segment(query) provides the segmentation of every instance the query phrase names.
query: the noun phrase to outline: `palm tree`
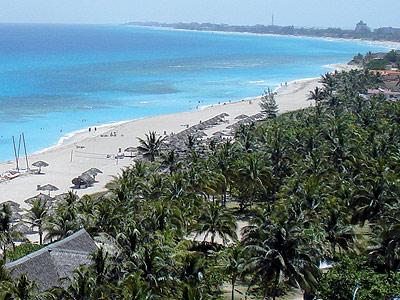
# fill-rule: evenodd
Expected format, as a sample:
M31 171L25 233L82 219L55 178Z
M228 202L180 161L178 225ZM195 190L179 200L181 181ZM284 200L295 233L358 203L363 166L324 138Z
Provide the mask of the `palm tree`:
M313 90L315 91L310 91L308 98L308 100L313 100L315 101L317 105L322 101L324 100L325 96L325 92L321 89L318 87L317 87Z
M26 274L22 274L22 275L12 281L0 282L0 299L24 300L28 300L39 299L36 285L34 282L28 280Z
M200 215L196 226L194 231L198 234L205 234L203 241L206 241L209 235L211 235L211 243L214 244L217 235L222 239L222 243L226 245L229 241L229 237L233 241L237 241L236 222L234 216L225 209L224 209L218 204L208 202L205 206Z
M354 243L355 239L355 235L351 226L344 224L340 217L341 215L338 210L333 210L329 213L329 217L324 219L324 226L323 224L324 229L327 234L327 239L331 246L332 256L335 257L336 251L337 246L339 246L339 250L343 249L344 250L350 250Z
M151 299L151 292L149 288L146 283L141 277L140 273L136 272L138 273L129 274L119 282L118 286L120 290L119 294L121 297L117 299L126 300L146 300Z
M47 232L45 239L50 241L62 239L74 233L79 227L77 220L76 212L72 212L62 207L56 209L54 214L49 216L46 221L44 228Z
M166 153L162 155L163 157L162 165L167 168L169 169L170 174L172 174L176 172L180 167L179 159L179 155L177 154L175 150L171 150Z
M146 139L138 138L138 140L140 144L137 148L139 152L143 155L143 157L147 158L152 162L154 161L156 157L160 154L161 147L163 143L164 139L163 137L157 137L156 132L152 131L154 132L149 132L149 134L146 134Z
M328 73L324 74L326 75L321 76L321 80L320 81L323 85L325 90L329 93L334 89L336 82L335 83L335 78L332 74Z
M221 254L221 265L222 269L225 274L229 274L231 282L231 300L235 300L235 285L238 278L242 273L245 261L243 255L243 248L239 245L234 246L226 248Z
M271 295L274 300L276 299L278 285L280 282L283 274L286 269L285 261L281 255L277 250L266 247L254 246L248 246L246 250L252 252L252 256L248 261L245 267L245 272L251 272L255 278L260 278L261 282L264 287L264 299L268 299Z
M95 286L95 280L93 277L89 276L88 271L83 268L80 268L74 272L74 274L68 287L65 291L67 296L64 298L69 299L90 300L93 289Z
M316 291L317 285L317 281L320 275L319 269L317 265L322 256L322 245L316 236L305 231L304 224L296 225L300 221L293 222L293 217L289 216L288 220L282 221L282 224L274 224L267 220L263 224L247 232L244 238L246 257L248 257L248 263L245 269L253 275L253 282L261 281L259 284L264 287L264 297L270 296L275 297L278 285L282 278L286 278L289 284L295 287L300 287L304 293L304 299L308 299Z
M269 190L271 191L270 187L272 187L272 176L270 170L266 167L264 162L261 156L257 153L248 154L244 159L239 162L237 177L236 182L240 188L242 195L241 199L243 199L240 204L241 211L245 206L245 201L247 201L251 204L259 197L262 195L267 195Z
M278 106L275 99L275 94L269 89L265 91L260 101L260 106L262 111L265 115L267 119L275 119L277 116L278 110Z
M27 223L33 228L37 227L38 228L39 238L39 244L42 245L43 243L43 228L48 212L48 210L46 202L41 200L42 199L35 199L26 217L27 219L24 221Z
M3 253L3 260L6 261L7 255L7 250L9 245L12 245L13 248L15 248L15 240L23 240L24 238L22 234L14 229L11 222L12 218L12 213L11 209L9 205L3 203L0 210L0 243Z

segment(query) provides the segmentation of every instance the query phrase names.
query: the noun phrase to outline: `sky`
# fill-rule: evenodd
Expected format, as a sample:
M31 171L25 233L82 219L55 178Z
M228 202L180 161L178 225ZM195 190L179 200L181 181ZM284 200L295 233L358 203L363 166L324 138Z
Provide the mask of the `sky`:
M275 25L291 25L311 27L340 27L348 29L353 28L359 20L364 20L373 28L388 26L400 27L400 0L0 0L0 22L7 23L76 23L105 24L119 24L131 21L188 22L205 22L235 24L241 25L270 24L272 14L275 14Z

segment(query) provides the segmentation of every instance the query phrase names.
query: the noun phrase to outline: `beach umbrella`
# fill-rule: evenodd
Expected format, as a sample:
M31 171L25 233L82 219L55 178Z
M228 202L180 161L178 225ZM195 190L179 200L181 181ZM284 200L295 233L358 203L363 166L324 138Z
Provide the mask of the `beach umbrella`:
M46 184L46 185L40 187L40 190L48 191L49 193L49 197L50 195L50 194L53 190L54 191L60 190L55 186L50 184Z
M196 133L196 137L201 138L205 137L206 135L207 137L207 134L201 131Z
M213 136L221 137L226 135L225 134L219 131L214 133L213 132Z
M54 202L57 202L64 201L67 196L70 194L68 193L64 193L54 196Z
M89 171L97 175L98 174L102 174L103 173L100 169L96 168L91 168L87 171Z
M1 204L3 204L8 205L11 209L13 211L21 211L20 206L21 205L13 201L6 201Z
M36 174L40 174L41 173L41 169L42 167L46 167L50 165L46 162L42 161L37 161L32 164L32 165L39 168L38 173Z
M132 146L127 148L123 151L128 152L132 153L131 154L131 157L133 157L133 151L134 153L137 149L138 148Z
M84 181L84 183L89 184L89 185L94 183L95 181L95 180L91 175L87 174L83 174L78 177Z
M32 204L35 200L39 199L39 200L48 203L46 202L50 202L54 200L53 198L45 194L41 193L39 193L39 194L33 197L26 199L24 202L28 204Z
M25 235L29 234L33 234L38 232L34 230L33 229L33 228L26 225L22 223L18 223L12 228L17 231Z
M82 179L83 178L77 177L72 179L72 183L73 183L75 187L80 188L82 184L83 185L87 183Z
M95 178L99 173L103 173L103 172L96 168L92 168L88 170L82 173L82 174L86 174L92 176L94 180Z
M239 120L244 119L248 117L248 115L242 114L234 118L237 120Z

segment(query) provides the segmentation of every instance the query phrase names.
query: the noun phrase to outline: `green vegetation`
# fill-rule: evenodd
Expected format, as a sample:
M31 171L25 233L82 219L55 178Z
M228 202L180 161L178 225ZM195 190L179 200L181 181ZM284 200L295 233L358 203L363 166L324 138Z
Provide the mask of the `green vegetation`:
M325 37L353 39L358 39L390 41L400 41L400 28L384 27L371 30L366 28L360 31L360 30L343 29L335 27L327 28L326 29L311 27L313 28L295 26L291 25L287 26L271 25L232 25L224 24L202 23L190 22L192 23L170 23L148 22L132 22L125 24L128 25L144 26L155 27L162 27L188 30L205 31L238 32L264 34L293 35L298 36Z
M358 286L357 299L364 300L385 299L389 299L395 295L400 296L400 272L394 272L387 274L383 274L374 270L373 265L369 265L368 262L369 258L365 256L361 256L361 257L353 255L349 257L343 257L338 265L337 265L322 277L319 287L319 297L323 299L352 299L354 291Z
M387 69L388 66L399 67L400 65L400 52L398 51L392 50L382 57L375 54L369 53L364 57L360 54L355 57L354 57L353 61L358 64L361 65L370 70L383 70Z
M400 258L400 192L400 103L386 101L380 97L366 99L359 94L379 84L379 78L361 70L324 75L321 80L323 87L310 93L310 98L315 100L315 107L289 113L238 129L234 141L224 141L202 144L193 140L188 144L185 156L179 157L168 150L161 154L161 142L152 132L141 143L141 150L147 161L138 161L108 184L108 192L99 196L86 196L79 200L73 193L45 217L46 239L59 239L84 226L91 234L100 236L107 246L93 255L93 266L79 268L68 288L48 292L59 299L218 299L222 297L221 286L229 284L231 299L235 298L237 284L246 286L245 293L259 299L274 299L294 287L302 291L305 299L351 299L355 287L359 284L359 299L387 299L398 294ZM24 277L12 282L4 276L1 289L12 299L33 299L35 289ZM333 261L336 266L324 275L318 265L325 260ZM245 224L239 237L237 224ZM23 292L26 297L17 296Z
M9 252L8 254L8 258L10 261L14 261L27 255L31 253L41 249L42 247L41 245L33 244L28 242L20 245L16 246L14 250Z

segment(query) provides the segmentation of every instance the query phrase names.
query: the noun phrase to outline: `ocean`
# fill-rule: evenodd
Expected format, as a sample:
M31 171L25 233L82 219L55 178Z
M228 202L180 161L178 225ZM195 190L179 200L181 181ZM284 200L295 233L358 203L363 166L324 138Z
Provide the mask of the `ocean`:
M246 34L228 34L208 32L196 32L122 26L79 25L0 24L0 162L13 158L12 135L18 140L20 133L24 133L29 154L56 144L62 137L74 131L107 123L191 110L214 103L237 100L262 94L266 88L275 88L281 83L302 78L316 77L330 70L325 65L347 62L357 53L387 50L381 46L365 42L277 36L265 36Z

